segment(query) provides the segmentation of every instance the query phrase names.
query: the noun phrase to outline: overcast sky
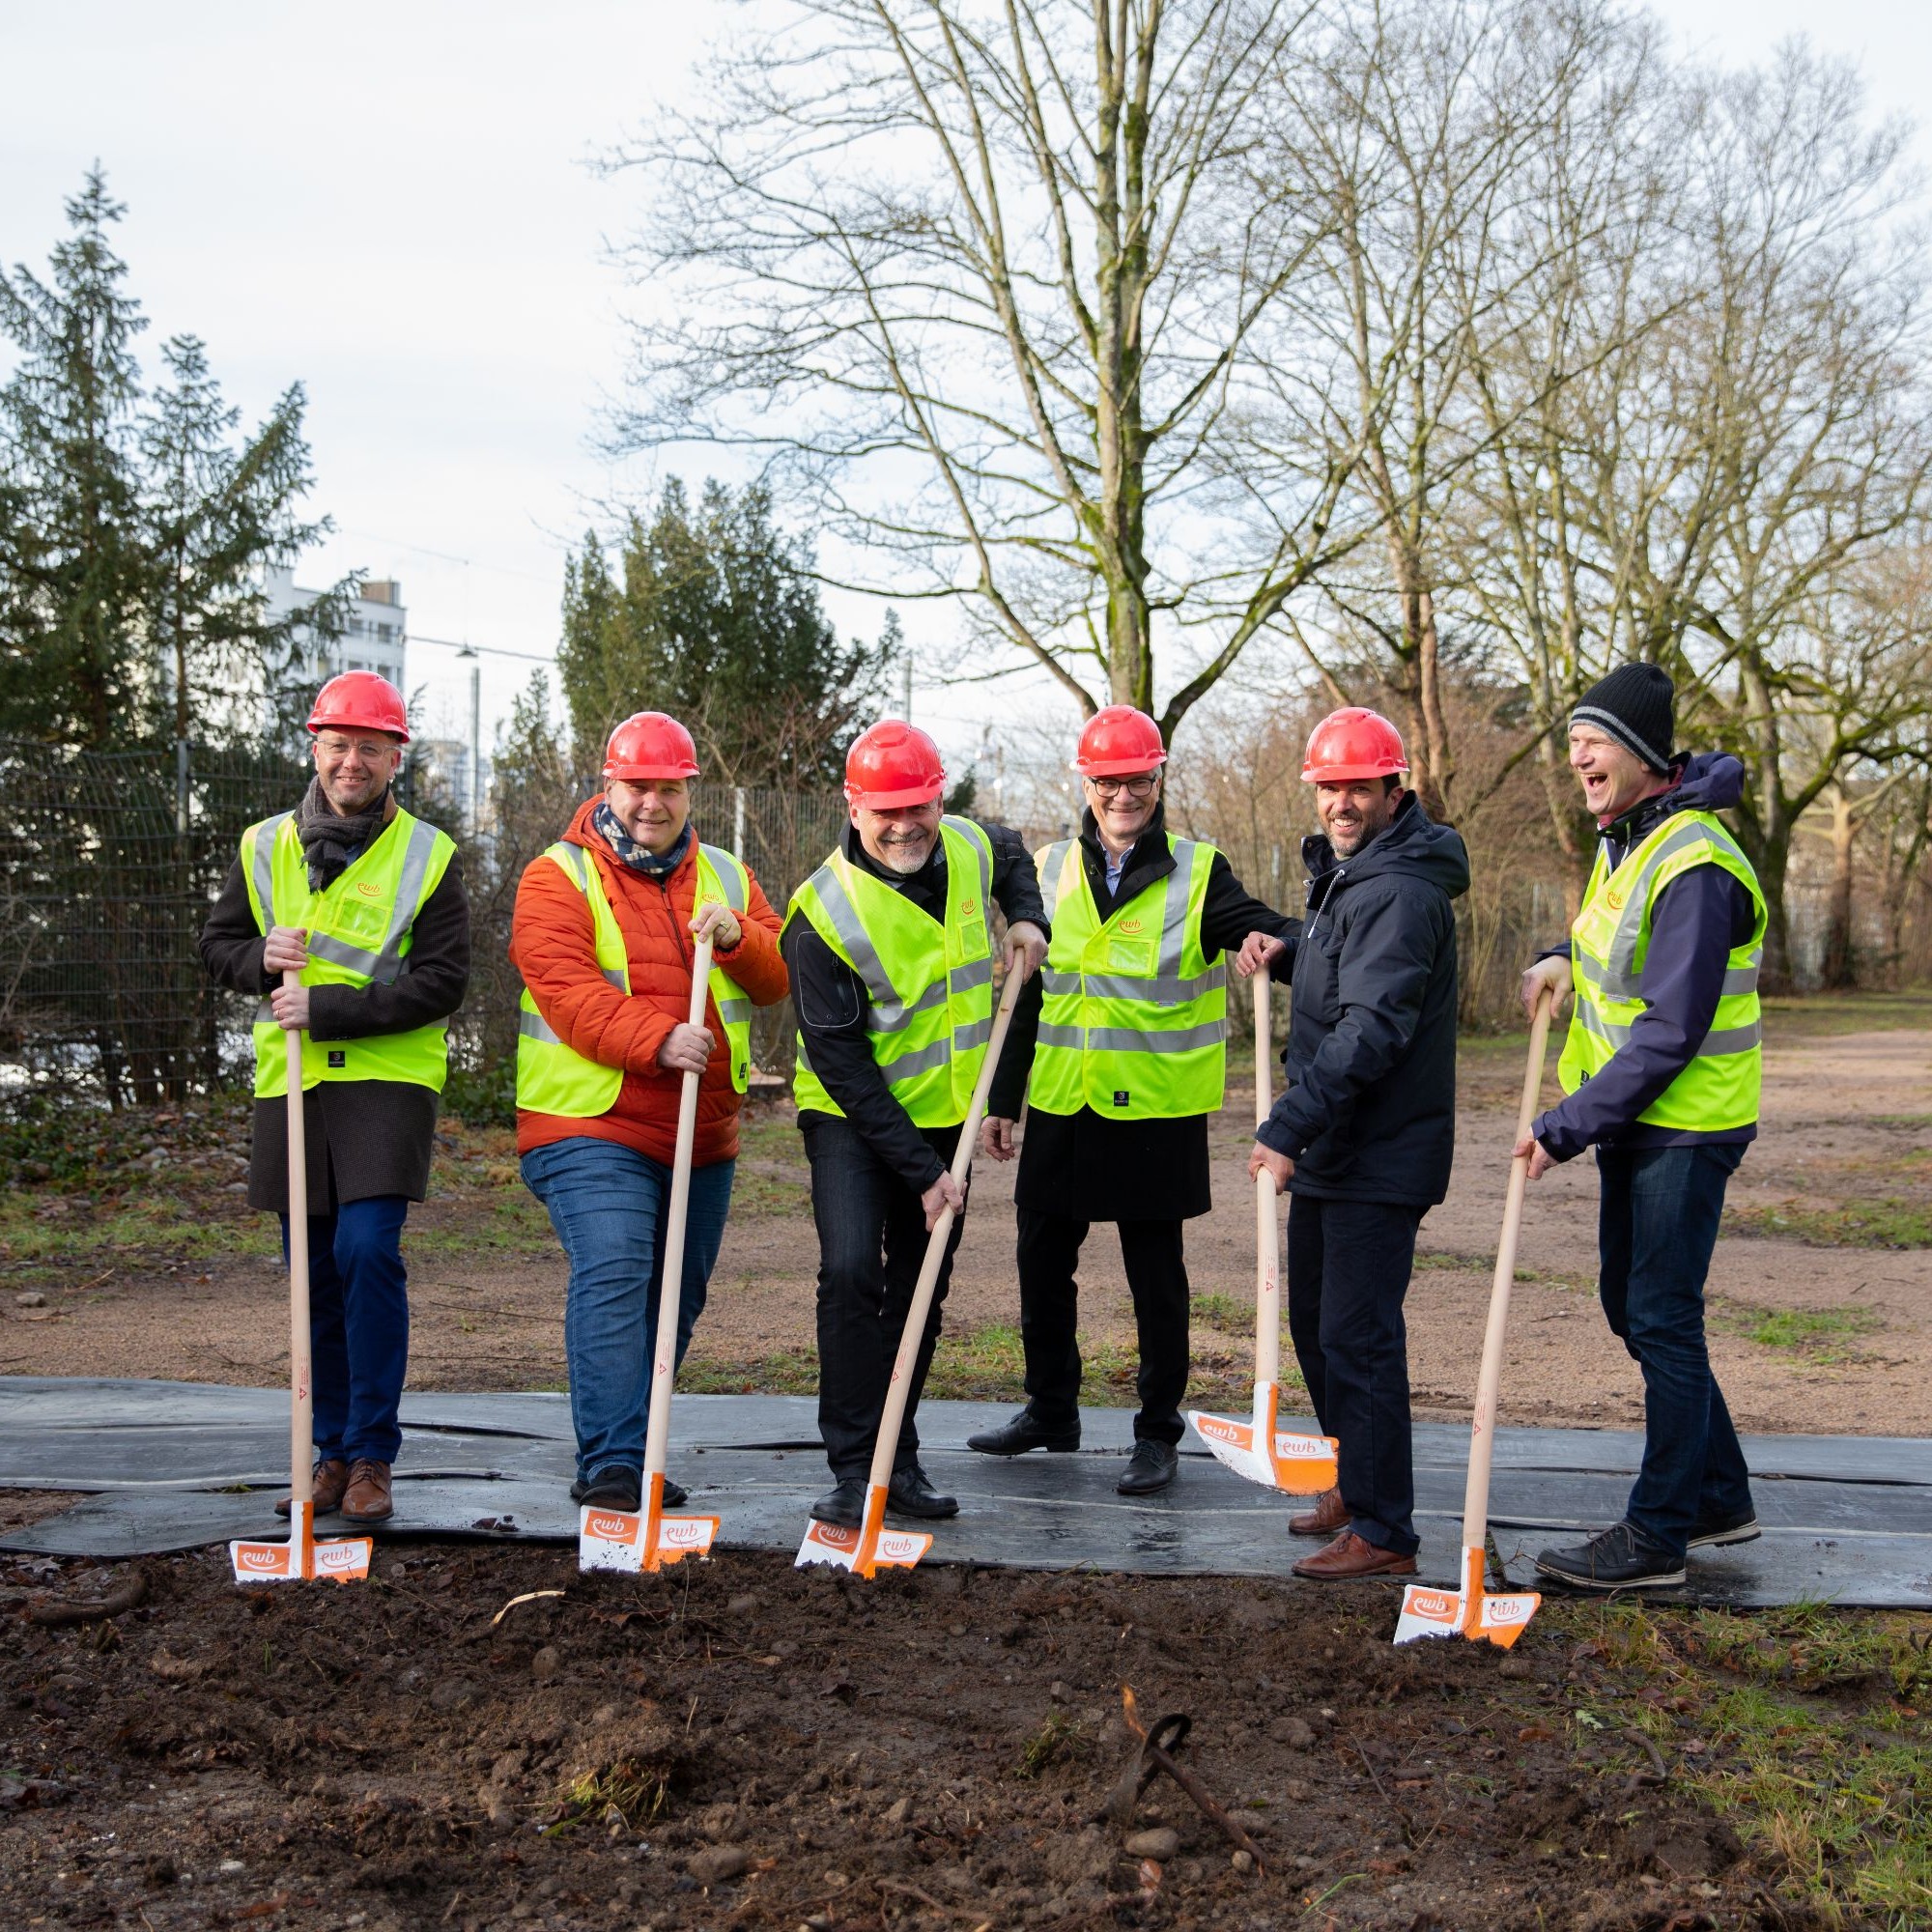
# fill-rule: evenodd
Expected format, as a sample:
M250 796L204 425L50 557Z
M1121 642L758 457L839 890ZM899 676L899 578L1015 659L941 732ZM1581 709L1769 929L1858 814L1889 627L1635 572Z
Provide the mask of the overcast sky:
M97 156L128 213L117 239L151 322L144 362L169 333L199 332L230 397L255 417L291 380L306 384L319 508L334 516L338 535L302 562L301 581L320 583L353 567L402 579L412 636L411 684L425 687L435 727L467 736L468 671L436 638L547 657L554 650L562 560L599 500L650 490L651 472L609 473L590 444L600 405L622 374L624 288L602 253L641 192L635 175L600 182L582 162L673 94L702 45L746 17L730 0L390 0L270 6L237 0L98 0L89 7L0 0L0 261L41 266L63 226L62 204ZM1749 62L1794 32L1862 64L1878 110L1913 114L1932 92L1932 4L1904 0L1661 0L1658 10L1690 43L1730 62ZM920 692L914 710L958 753L970 749L993 701L982 689ZM495 655L486 659L486 737L531 666ZM878 608L838 598L840 629L877 632ZM943 609L906 613L915 639L949 630Z

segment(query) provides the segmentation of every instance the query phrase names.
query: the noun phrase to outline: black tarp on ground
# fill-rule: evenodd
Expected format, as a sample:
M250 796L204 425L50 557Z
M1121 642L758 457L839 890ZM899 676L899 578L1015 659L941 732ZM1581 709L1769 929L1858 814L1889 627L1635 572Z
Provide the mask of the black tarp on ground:
M270 1505L282 1486L288 1416L286 1392L162 1382L0 1378L0 1487L98 1492L73 1509L0 1540L4 1548L121 1558L277 1532ZM1133 1503L1112 1489L1131 1441L1130 1410L1086 1410L1081 1454L995 1462L963 1450L964 1436L1009 1411L985 1405L933 1402L920 1411L924 1459L936 1484L961 1496L961 1518L937 1526L932 1560L1027 1568L1282 1576L1311 1546L1287 1535L1285 1518L1297 1505L1235 1478L1197 1447L1170 1492ZM1690 1597L1738 1606L1828 1599L1847 1605L1932 1607L1932 1443L1913 1438L1747 1437L1763 1539L1692 1558ZM552 1393L416 1394L404 1399L405 1448L397 1465L398 1519L377 1533L385 1540L446 1536L573 1541L568 1399ZM794 1549L826 1477L810 1398L686 1396L677 1401L671 1470L693 1488L692 1506L722 1517L720 1548ZM1529 1586L1537 1549L1620 1516L1642 1440L1627 1432L1506 1429L1498 1433L1492 1522L1514 1581ZM1455 1579L1467 1429L1422 1423L1415 1433L1422 1575L1444 1583Z

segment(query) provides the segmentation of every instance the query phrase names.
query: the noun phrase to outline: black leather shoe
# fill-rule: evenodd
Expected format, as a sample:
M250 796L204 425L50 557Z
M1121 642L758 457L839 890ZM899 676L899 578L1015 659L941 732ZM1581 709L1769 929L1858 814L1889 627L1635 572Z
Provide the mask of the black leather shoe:
M855 1477L838 1481L835 1488L812 1505L810 1513L814 1520L837 1526L858 1527L863 1523L867 1493L867 1484Z
M668 1509L682 1508L690 1498L686 1488L666 1477L663 1491L663 1504ZM580 1478L572 1484L569 1493L573 1502L582 1504L590 1498L593 1482ZM641 1475L637 1474L637 1501L627 1506L630 1514L641 1508ZM607 1497L600 1496L598 1500L603 1506L619 1507ZM602 1485L611 1472L600 1472L595 1482Z
M1627 1521L1617 1523L1579 1546L1563 1549L1546 1549L1537 1556L1535 1566L1539 1573L1576 1589L1600 1591L1677 1585L1685 1581L1684 1562L1672 1559Z
M1759 1538L1761 1530L1753 1509L1747 1507L1736 1516L1725 1518L1699 1518L1691 1529L1688 1541L1688 1547L1692 1549L1743 1544Z
M1143 1439L1137 1442L1126 1470L1117 1484L1117 1492L1122 1494L1138 1495L1153 1493L1169 1487L1178 1472L1179 1447L1151 1439Z
M980 1453L1002 1456L1016 1456L1037 1448L1054 1452L1076 1452L1080 1443L1080 1427L1077 1419L1068 1427L1045 1428L1037 1421L1029 1407L1019 1412L1005 1425L967 1437L967 1447Z
M582 1493L577 1498L582 1504L629 1514L639 1513L641 1501L641 1476L639 1470L629 1466L612 1464L597 1471L582 1485Z
M905 1468L895 1470L890 1480L887 1506L889 1513L923 1520L941 1520L955 1517L960 1509L957 1498L935 1492L923 1467L916 1463Z

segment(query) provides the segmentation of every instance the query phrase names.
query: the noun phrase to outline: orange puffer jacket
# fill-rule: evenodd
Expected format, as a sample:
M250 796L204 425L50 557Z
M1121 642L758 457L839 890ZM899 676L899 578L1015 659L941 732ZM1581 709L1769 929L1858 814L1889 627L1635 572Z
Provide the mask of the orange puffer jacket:
M614 1105L602 1116L576 1119L519 1109L518 1153L560 1140L587 1136L619 1142L668 1165L673 1160L681 1076L659 1067L656 1056L674 1027L689 1019L697 840L674 871L661 882L622 864L591 825L594 799L581 807L564 838L589 852L627 944L631 994L604 980L595 956L593 923L586 900L554 862L541 857L525 869L516 899L510 955L545 1020L569 1047L602 1065L623 1067L625 1076ZM738 947L716 959L757 1007L771 1006L785 998L789 980L777 944L781 923L753 877ZM733 1088L721 1020L712 1001L705 1019L717 1042L700 1083L694 1164L710 1165L737 1155L740 1098Z

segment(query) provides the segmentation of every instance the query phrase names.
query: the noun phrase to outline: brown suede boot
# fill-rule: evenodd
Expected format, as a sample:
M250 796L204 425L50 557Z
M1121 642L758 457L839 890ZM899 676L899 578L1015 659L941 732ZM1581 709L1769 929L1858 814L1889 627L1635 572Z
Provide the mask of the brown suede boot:
M361 1458L351 1468L348 1487L342 1502L341 1513L345 1520L359 1523L376 1523L385 1521L393 1515L392 1486L390 1464Z
M332 1513L341 1505L350 1478L349 1464L341 1459L327 1459L316 1462L312 1474L313 1507L317 1515ZM283 1496L274 1505L274 1514L286 1520L291 1516L293 1496Z
M1330 1488L1317 1496L1313 1509L1293 1515L1289 1521L1291 1533L1299 1536L1320 1536L1330 1537L1348 1525L1351 1513L1343 1503L1339 1488Z
M1346 1580L1384 1577L1411 1577L1417 1573L1414 1555L1404 1555L1369 1543L1350 1531L1345 1531L1327 1546L1293 1566L1293 1575L1315 1580Z

